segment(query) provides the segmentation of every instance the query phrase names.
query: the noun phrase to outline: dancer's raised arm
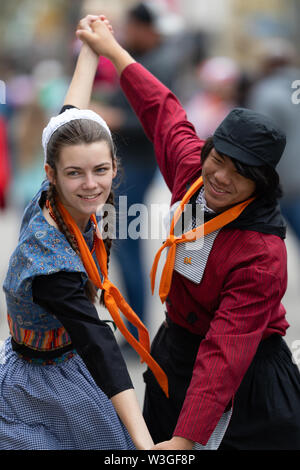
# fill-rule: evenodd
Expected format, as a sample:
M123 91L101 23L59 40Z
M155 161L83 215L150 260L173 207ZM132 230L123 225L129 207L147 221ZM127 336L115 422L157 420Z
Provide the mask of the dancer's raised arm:
M204 142L197 137L194 127L187 119L185 111L176 96L144 67L135 61L131 55L119 44L105 23L98 20L90 22L90 31L86 30L86 18L79 23L77 36L91 47L96 54L105 56L112 62L120 76L122 89L141 123L148 138L153 143L158 164L169 189L173 191L175 180L179 174L181 168L184 173L189 172L194 180L195 176L186 163L195 165L200 172L201 167L200 160L200 153ZM180 182L176 187L180 188Z
M64 101L64 105L71 105L79 108L80 109L87 109L89 106L91 96L96 72L99 60L99 54L95 53L87 44L83 43L79 55L73 76ZM89 15L82 20L81 20L80 24L82 28L90 29L92 31L90 27L91 22L96 21L106 29L107 31L112 32L112 28L108 20L103 16Z

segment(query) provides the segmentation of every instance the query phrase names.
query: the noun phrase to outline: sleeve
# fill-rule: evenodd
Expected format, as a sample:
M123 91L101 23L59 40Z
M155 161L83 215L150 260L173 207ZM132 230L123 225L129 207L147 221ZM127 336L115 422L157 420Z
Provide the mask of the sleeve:
M186 172L191 171L191 177L195 170L193 163L200 169L200 155L204 142L198 138L193 125L187 119L186 114L179 101L173 93L140 64L134 63L126 67L121 76L121 86L126 96L142 125L147 136L153 144L158 164L165 180L172 193L176 176L179 174L182 179L186 179Z
M34 278L32 285L32 293L34 302L43 307L60 321L67 331L71 338L73 346L81 357L96 383L104 392L110 398L120 392L134 387L133 386L127 368L111 328L104 322L100 320L96 309L86 296L84 290L84 285L80 273L61 272L48 275L41 275Z
M253 359L264 332L269 322L271 314L274 310L278 309L280 304L280 281L274 275L252 266L238 269L230 273L221 293L219 307L210 325L207 335L200 345L193 370L193 374L177 424L174 435L181 436L205 445L229 403L231 402L245 374Z
M78 108L72 105L69 105L67 104L63 106L60 111L59 114L61 114L65 111L69 109L73 109L74 108L78 109Z

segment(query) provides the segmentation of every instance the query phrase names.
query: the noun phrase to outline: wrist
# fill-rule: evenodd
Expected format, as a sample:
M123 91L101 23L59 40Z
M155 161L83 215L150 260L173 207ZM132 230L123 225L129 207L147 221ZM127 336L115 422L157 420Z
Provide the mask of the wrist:
M81 48L80 53L80 57L82 57L86 60L89 60L90 62L98 65L99 60L99 56L90 48L88 44L83 42Z
M174 436L173 435L172 440L175 445L175 448L179 450L192 450L194 445L194 441L178 436Z
M144 439L140 437L136 438L132 438L134 444L137 450L150 450L153 446L154 445L153 441L149 435L148 439L146 436Z
M136 62L135 61L131 55L120 45L117 42L115 46L106 56L114 65L119 75L121 75L121 74L126 67L132 63Z

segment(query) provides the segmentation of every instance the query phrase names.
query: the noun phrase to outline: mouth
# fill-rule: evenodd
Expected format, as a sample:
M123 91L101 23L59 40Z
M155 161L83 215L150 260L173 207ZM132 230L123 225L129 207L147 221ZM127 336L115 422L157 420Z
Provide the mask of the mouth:
M229 193L229 191L225 190L224 189L219 187L213 183L209 180L209 184L212 191L214 193L218 195L230 194Z
M79 198L84 201L87 201L91 202L96 200L97 199L101 196L101 193L96 193L98 194L84 195L78 195Z

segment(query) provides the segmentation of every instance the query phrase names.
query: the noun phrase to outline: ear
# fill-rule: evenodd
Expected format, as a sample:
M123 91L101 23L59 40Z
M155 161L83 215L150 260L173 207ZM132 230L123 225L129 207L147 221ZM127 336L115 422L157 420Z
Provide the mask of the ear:
M117 166L117 162L115 158L113 161L113 170L112 179L114 179L116 177L118 169Z
M44 167L46 173L47 179L48 179L50 183L55 184L56 180L55 179L55 171L47 162Z

